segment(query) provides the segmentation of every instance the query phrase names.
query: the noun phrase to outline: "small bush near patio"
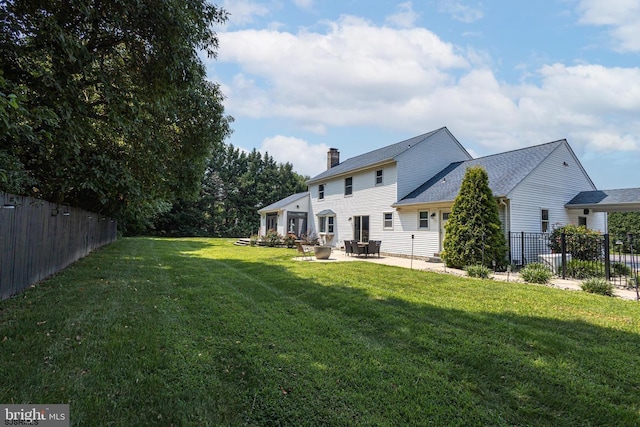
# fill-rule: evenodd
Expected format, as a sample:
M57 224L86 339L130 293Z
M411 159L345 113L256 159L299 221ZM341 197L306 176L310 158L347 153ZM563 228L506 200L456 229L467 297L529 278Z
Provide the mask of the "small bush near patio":
M295 242L297 239L296 235L292 233L287 233L283 240L284 245L288 248L292 248L295 246Z
M546 266L540 263L532 263L525 266L520 272L520 274L524 281L529 283L544 284L548 283L552 276L552 274Z
M598 277L604 277L604 264L600 262L594 261L588 261L573 259L568 261L566 271L567 276L580 280Z
M598 278L592 278L584 281L581 285L582 290L586 292L597 294L605 296L613 296L613 291L614 287L610 282L604 279Z
M485 279L489 278L491 271L488 267L481 265L473 265L465 267L465 270L470 277L481 278Z
M262 237L264 244L269 247L276 247L281 245L283 241L282 236L278 234L276 230L271 229L267 231L266 235Z

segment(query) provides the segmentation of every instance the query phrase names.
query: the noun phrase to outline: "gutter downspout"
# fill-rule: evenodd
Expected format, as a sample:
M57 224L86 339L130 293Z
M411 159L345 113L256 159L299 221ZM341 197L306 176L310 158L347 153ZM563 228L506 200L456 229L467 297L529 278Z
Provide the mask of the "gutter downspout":
M504 198L501 198L499 202L500 202L500 204L504 206L505 210L505 219L506 223L505 230L505 234L509 235L508 234L510 230L510 224L509 207Z

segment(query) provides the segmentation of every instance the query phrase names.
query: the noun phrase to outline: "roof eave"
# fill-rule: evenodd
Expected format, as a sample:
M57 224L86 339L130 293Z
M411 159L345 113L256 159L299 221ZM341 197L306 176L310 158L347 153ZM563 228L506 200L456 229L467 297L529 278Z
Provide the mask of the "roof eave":
M637 212L638 210L637 204L631 203L600 204L598 203L582 203L580 204L565 204L565 209L589 209L595 212Z

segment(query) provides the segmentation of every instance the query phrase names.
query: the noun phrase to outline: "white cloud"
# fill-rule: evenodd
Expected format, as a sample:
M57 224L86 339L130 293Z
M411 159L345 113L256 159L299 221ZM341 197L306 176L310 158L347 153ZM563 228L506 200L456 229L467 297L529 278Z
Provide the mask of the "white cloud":
M395 27L402 28L410 28L414 27L415 23L420 15L413 10L413 6L411 1L407 2L401 3L397 6L397 12L391 15L387 16L385 20L387 24Z
M431 91L453 80L448 70L465 69L469 64L452 45L444 42L428 30L421 28L396 30L386 27L377 27L362 19L344 16L339 21L330 23L326 33L302 31L296 34L271 30L251 30L220 33L221 45L219 61L240 64L243 72L234 78L238 83L233 85L227 104L233 115L238 112L256 117L282 116L291 118L310 128L327 125L346 125L354 122L367 123L372 112L399 107L422 93ZM247 76L253 76L262 82L260 88ZM264 108L255 108L260 103Z
M267 152L279 163L284 163L288 162L292 164L295 171L300 174L305 175L314 176L326 169L326 159L329 146L325 144L314 145L300 138L278 135L264 139L259 150L263 154Z
M640 68L611 68L590 64L573 65L551 64L530 71L533 83L508 84L497 79L491 68L492 61L488 54L470 49L464 50L442 40L424 28L400 29L378 26L359 18L344 16L335 22L329 22L325 32L302 31L293 33L270 30L249 30L220 33L221 43L219 62L235 63L241 71L225 83L226 107L231 115L288 120L300 129L323 135L329 127L368 126L421 133L446 125L462 141L473 141L478 152L491 153L566 138L578 153L587 150L608 153L613 150L636 153L640 152L640 99ZM282 153L281 161L292 161L300 172L315 176L319 157L325 158L327 145L315 146L294 138L279 136L265 140L264 147L276 158L276 153Z
M604 26L609 28L609 34L612 39L614 49L623 52L636 52L640 51L640 3L636 0L580 0L578 7L578 11L580 14L579 22L587 25Z
M242 26L254 22L255 17L263 17L269 15L269 10L264 4L249 0L223 0L222 7L230 14L229 19L227 24L233 26Z
M480 7L472 7L467 5L460 1L454 0L440 0L438 6L439 12L450 14L455 19L467 23L471 23L479 20L483 18L484 14Z

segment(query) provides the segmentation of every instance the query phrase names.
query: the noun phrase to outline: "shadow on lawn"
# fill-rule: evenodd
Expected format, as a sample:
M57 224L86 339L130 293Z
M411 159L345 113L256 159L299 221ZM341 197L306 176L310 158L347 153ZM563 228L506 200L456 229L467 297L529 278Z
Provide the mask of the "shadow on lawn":
M291 423L322 423L337 417L334 405L342 408L344 418L339 422L377 423L381 421L422 424L428 419L436 424L529 425L637 425L640 421L638 396L640 391L640 348L638 335L592 325L585 322L523 316L512 313L481 313L435 307L428 302L416 303L393 297L380 297L341 278L342 268L360 268L364 278L386 285L384 277L366 277L368 266L299 264L292 268L286 263L185 257L180 261L183 267L210 270L229 279L223 285L236 295L244 311L230 316L228 324L235 325L222 333L230 339L239 338L240 345L231 347L229 357L255 376L252 391L277 379L297 391L286 394L289 401L256 399L263 391L256 393L247 419L257 423L287 420ZM318 279L305 279L293 271L300 269L316 269ZM296 418L294 402L307 409L303 418ZM210 288L202 287L203 301ZM282 375L282 369L291 370L291 375ZM416 283L415 276L407 282Z
M439 276L362 263L291 263L292 250L249 248L230 251L226 243L211 252L216 240L194 239L125 240L35 289L27 291L28 309L18 300L0 303L0 307L46 313L51 300L73 307L78 323L99 323L91 333L77 332L85 344L76 344L71 354L60 348L60 359L78 357L87 373L76 385L66 383L64 390L37 391L39 382L27 396L54 402L85 402L71 407L74 421L97 419L118 425L137 425L144 419L179 425L562 425L640 425L640 341L637 334L595 326L584 322L524 316L507 312L493 313L438 307L425 295L424 301L410 302L401 297L422 280ZM47 369L26 367L42 361L27 355L21 365L6 364L0 371L21 368L21 374L11 373L11 382L18 384L36 373L53 376ZM18 317L0 324L0 334L12 338L0 348L0 354L7 356L21 326ZM48 321L46 328L67 327L72 321L38 316L28 322ZM81 284L74 280L75 270L88 269ZM145 329L142 334L130 335L137 326ZM56 369L63 372L66 368L62 359ZM121 388L118 383L134 384L133 388ZM70 382L71 374L56 381ZM143 392L135 392L138 378ZM143 243L134 254L129 248ZM119 281L103 284L114 276Z

